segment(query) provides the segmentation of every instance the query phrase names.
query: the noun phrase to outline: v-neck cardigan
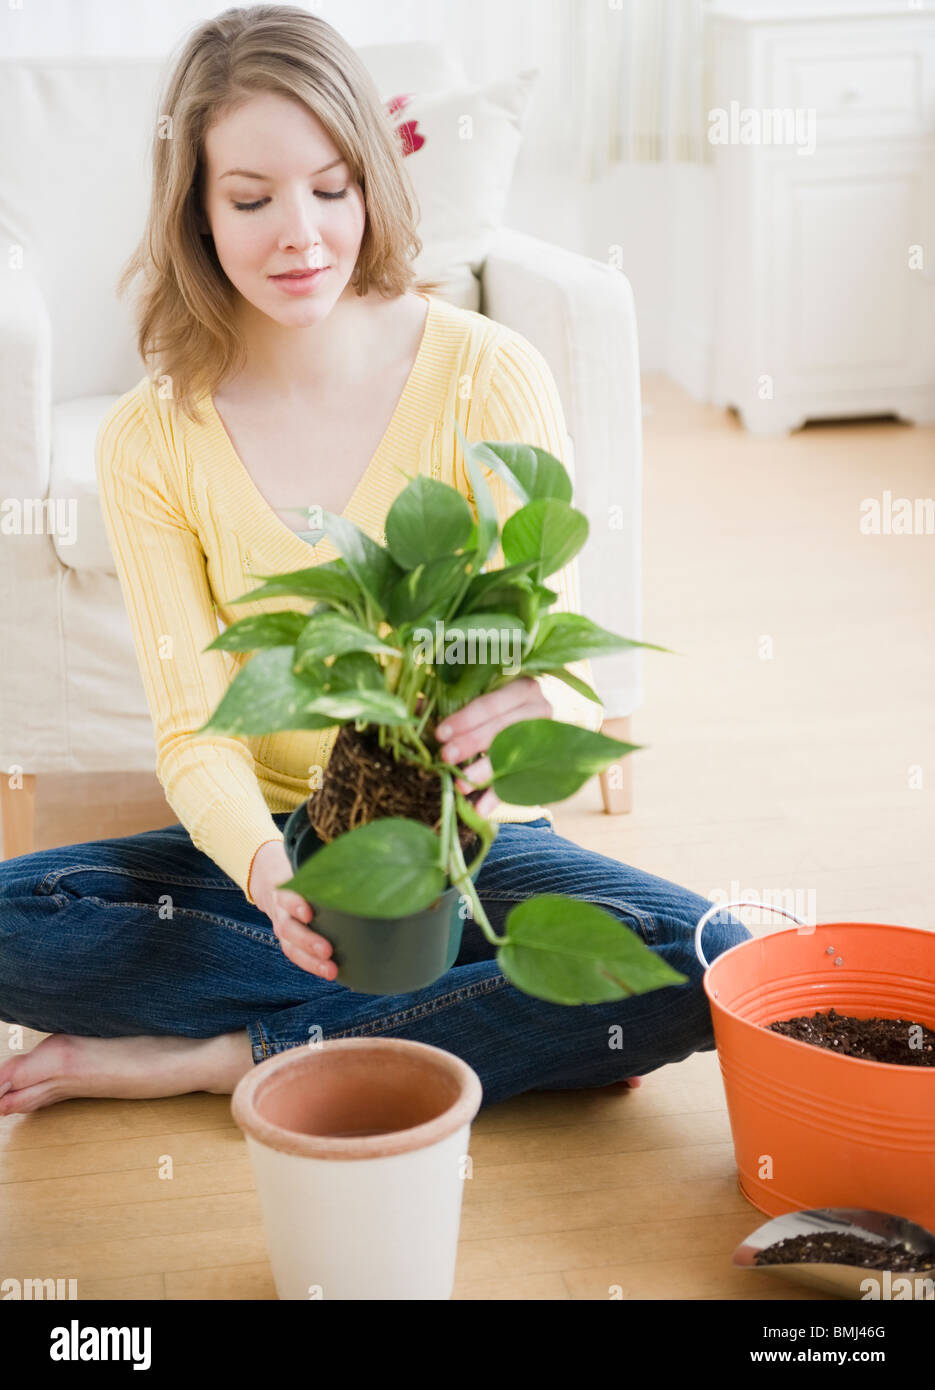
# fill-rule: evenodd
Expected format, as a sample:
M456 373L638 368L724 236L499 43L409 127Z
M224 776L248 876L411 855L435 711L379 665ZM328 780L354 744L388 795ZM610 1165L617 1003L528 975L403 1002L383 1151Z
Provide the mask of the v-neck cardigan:
M145 376L109 409L96 433L95 462L103 517L129 620L155 736L157 774L170 806L197 846L241 887L250 903L249 878L254 856L263 843L284 838L272 815L294 809L307 798L327 764L339 728L235 737L195 736L251 654L203 650L222 629L242 617L294 608L294 599L232 604L260 582L257 575L283 573L339 556L328 537L312 547L276 515L239 458L207 392L197 402L205 422L198 426L163 397L156 380ZM457 420L467 439L535 444L567 462L568 442L560 396L544 357L520 334L476 312L427 296L429 301L421 345L389 425L343 514L383 544L386 512L409 478L421 473L455 486L474 505L455 430ZM540 681L556 718L593 729L600 728L601 709L555 678ZM551 611L579 611L575 561L547 581L560 597ZM494 473L486 472L502 524L521 504ZM495 821L524 821L551 814L546 808L500 804L490 818ZM569 668L590 683L590 664L583 660ZM490 563L504 563L499 547Z

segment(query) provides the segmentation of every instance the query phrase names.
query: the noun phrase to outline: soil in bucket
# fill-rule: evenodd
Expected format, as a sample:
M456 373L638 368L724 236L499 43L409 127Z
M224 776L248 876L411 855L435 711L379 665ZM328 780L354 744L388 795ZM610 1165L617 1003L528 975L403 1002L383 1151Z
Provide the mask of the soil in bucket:
M866 1060L905 1066L935 1066L935 1032L922 1025L905 1019L878 1018L862 1019L840 1014L833 1007L826 1013L817 1011L811 1016L799 1016L765 1025L772 1031L808 1044ZM829 1235L828 1239L840 1239Z
M931 1268L931 1257L921 1255L904 1247L880 1244L854 1235L841 1232L817 1232L788 1237L757 1251L753 1261L758 1265L813 1263L842 1264L899 1272L920 1272Z
M338 836L367 823L391 817L402 817L418 821L438 831L441 819L441 784L437 775L411 763L396 760L390 748L380 748L378 730L371 726L359 734L351 725L344 725L338 734L321 787L309 796L306 806L309 821L321 841L326 844ZM477 835L459 819L458 834L464 856L469 859L480 842ZM472 793L468 799L475 801L480 793Z

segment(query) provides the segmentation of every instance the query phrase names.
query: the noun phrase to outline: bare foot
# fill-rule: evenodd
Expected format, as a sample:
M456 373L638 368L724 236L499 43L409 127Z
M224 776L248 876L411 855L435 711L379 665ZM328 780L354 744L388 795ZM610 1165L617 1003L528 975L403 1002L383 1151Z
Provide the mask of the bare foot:
M42 1040L32 1051L0 1063L0 1116L31 1111L74 1097L155 1098L201 1091L229 1095L240 1078L254 1065L249 1035L245 1031L204 1039L193 1039L174 1036L136 1036L103 1039L56 1033Z

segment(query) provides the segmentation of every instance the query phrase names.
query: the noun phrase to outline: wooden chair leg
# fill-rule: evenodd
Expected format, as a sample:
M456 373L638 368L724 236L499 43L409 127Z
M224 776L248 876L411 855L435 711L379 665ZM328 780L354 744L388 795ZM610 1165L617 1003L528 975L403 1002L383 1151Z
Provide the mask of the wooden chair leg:
M11 859L33 852L35 843L35 788L36 776L32 774L20 774L15 780L19 785L10 786L10 776L0 770L0 827L2 831L2 850L4 859Z
M631 753L612 765L599 775L604 811L608 814L619 814L632 812L633 806ZM611 737L632 743L631 716L606 719L603 723L601 731Z

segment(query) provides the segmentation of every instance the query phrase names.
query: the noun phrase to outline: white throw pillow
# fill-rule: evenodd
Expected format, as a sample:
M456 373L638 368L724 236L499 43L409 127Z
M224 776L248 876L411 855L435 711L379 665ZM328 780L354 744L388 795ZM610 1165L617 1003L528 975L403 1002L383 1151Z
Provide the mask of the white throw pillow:
M534 68L483 85L467 86L441 92L398 93L385 102L397 132L420 211L418 228L424 250L414 263L418 274L444 282L440 294L470 309L479 308L479 274L503 216L538 69Z

